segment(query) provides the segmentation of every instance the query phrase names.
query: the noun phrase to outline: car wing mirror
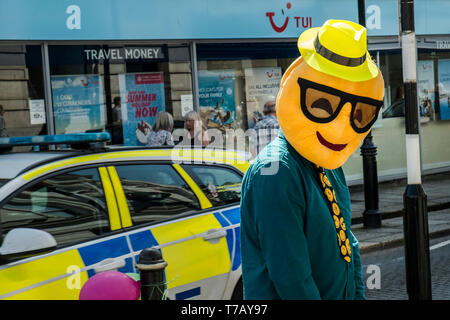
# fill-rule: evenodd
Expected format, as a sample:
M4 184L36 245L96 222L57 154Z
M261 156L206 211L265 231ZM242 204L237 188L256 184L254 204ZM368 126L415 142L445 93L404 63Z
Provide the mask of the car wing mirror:
M24 258L52 251L56 248L57 243L53 236L46 231L29 228L16 228L9 231L6 235L0 248L0 259L8 261Z

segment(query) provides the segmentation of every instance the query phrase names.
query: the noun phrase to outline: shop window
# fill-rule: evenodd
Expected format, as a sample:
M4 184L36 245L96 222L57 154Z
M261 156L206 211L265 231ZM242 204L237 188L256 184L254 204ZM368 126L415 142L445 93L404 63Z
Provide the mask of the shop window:
M442 113L440 109L441 105L447 106L446 96L446 85L445 85L447 69L450 69L450 65L446 60L446 53L423 49L419 51L417 66L417 93L420 122L425 123L429 121L440 120L445 120L447 116L446 110ZM380 65L385 81L385 102L382 111L382 118L401 118L405 116L405 109L404 92L402 73L402 59L400 50L394 50L376 54L380 57ZM447 54L449 60L450 62L450 55ZM448 116L450 119L450 111Z
M200 210L200 205L195 195L185 182L175 171L170 165L155 165L126 165L116 166L116 170L121 181L125 194L133 223L136 225L170 219L181 214L186 214L195 212Z
M13 228L34 228L44 230L53 235L59 246L72 244L88 240L109 232L109 222L103 188L96 168L90 168L57 175L37 183L16 195L0 209L0 218L3 235Z
M124 44L111 46L107 45L61 45L49 46L50 68L55 127L56 133L98 132L105 131L111 132L113 144L136 145L146 145L157 114L164 111L168 112L176 123L183 121L181 103L183 95L192 98L192 86L189 47L163 44L140 45Z
M253 128L257 122L264 118L264 104L271 100L275 100L279 89L282 75L290 64L300 55L295 41L286 43L220 44L201 44L197 45L200 113L204 125L210 128L217 128L224 132L228 129L241 129L245 130Z
M422 162L423 170L446 167L450 167L450 140L445 138L450 129L450 50L440 50L420 49L418 52L418 76L417 87L418 103L420 114L420 123Z
M0 137L11 136L23 136L45 134L47 133L45 107L41 47L37 45L0 45ZM13 151L24 151L21 149L31 149L27 147L15 147Z
M383 75L385 86L385 90L384 103L380 111L379 118L385 118L404 117L404 96L403 89L402 66L402 58L400 50L391 50L393 51L377 52L371 52L372 58L375 59Z
M385 92L383 105L378 115L378 119L374 124L372 130L373 141L377 147L377 153L376 157L377 163L378 176L381 177L388 175L400 175L406 166L405 143L405 130L404 119L405 105L404 103L402 61L401 50L391 50L381 51L370 51L371 56L383 74ZM348 181L359 179L363 179L361 150L358 148L343 166Z
M449 103L447 92L450 92L450 51L444 50L423 49L419 48L417 66L417 101L420 125L422 173L426 175L429 170L443 169L450 166L450 141L443 138L450 128L450 111L447 115L445 108ZM406 160L408 156L405 144L405 104L401 50L371 51L372 58L376 58L383 75L385 86L384 104L377 121L372 129L373 141L377 147L377 158L378 176L402 177L406 176ZM343 167L349 181L363 176L360 167L362 162L359 149L349 159Z

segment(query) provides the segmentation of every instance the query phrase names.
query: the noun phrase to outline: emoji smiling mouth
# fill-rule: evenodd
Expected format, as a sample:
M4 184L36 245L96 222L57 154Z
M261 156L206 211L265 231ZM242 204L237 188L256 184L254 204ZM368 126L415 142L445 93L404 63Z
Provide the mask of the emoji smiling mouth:
M340 151L344 149L347 145L348 144L334 144L324 139L321 134L317 131L316 130L316 134L318 139L321 144L330 149L334 151Z

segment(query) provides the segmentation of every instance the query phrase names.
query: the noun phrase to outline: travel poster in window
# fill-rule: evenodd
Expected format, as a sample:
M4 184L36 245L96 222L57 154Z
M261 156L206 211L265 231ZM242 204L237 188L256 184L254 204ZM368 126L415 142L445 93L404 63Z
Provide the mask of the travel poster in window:
M121 101L122 125L123 129L124 145L139 146L145 145L147 141L146 137L148 136L155 121L156 115L160 112L165 111L164 75L163 72L153 72L151 73L131 73L119 75L119 81Z
M263 111L264 104L270 100L276 100L277 95L280 88L281 79L282 75L281 68L277 67L271 68L245 68L245 82L247 111L248 127L253 128L257 122L264 118Z
M200 115L205 125L210 128L217 128L224 130L231 128L232 125L236 118L235 85L235 75L234 70L201 70L198 77L199 93Z
M73 133L80 133L88 131L101 131L105 129L105 111L102 81L100 75L59 75L57 76L51 76L52 95L53 99L55 126L55 130L56 134Z

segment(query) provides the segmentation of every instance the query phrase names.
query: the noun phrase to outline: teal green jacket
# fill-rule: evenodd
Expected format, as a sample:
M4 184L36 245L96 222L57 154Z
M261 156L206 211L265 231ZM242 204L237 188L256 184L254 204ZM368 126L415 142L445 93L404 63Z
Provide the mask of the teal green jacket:
M242 271L245 299L306 299L365 299L358 242L350 230L351 222L350 197L342 168L326 171L327 176L335 192L347 230L347 236L353 246L351 262L346 262L341 256L337 241L336 229L325 198L318 181L314 165L297 153L281 133L277 138L264 149L247 171L243 180L241 200L241 237Z

